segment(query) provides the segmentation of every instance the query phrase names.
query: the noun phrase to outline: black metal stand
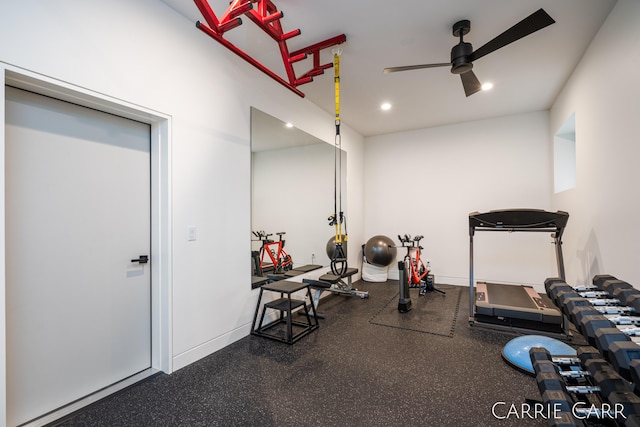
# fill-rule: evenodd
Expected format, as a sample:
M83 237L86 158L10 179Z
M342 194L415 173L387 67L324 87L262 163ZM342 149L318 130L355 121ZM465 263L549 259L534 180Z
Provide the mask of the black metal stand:
M260 291L252 326L251 334L287 343L292 344L318 328L319 324L314 305L311 302L311 314L309 311L305 300L292 299L291 295L297 291L306 290L306 296L312 301L311 293L308 284L282 280L261 286ZM264 303L262 310L262 314L258 323L258 318L264 290L280 293L280 298ZM279 316L276 320L264 325L263 324L267 309L272 309L280 312ZM301 307L306 318L306 322L295 321L292 317L292 311ZM278 326L283 324L285 325L284 331ZM294 325L297 328L294 334Z
M435 285L435 278L433 274L427 274L426 278L425 279L425 293L433 292L437 292L446 295L446 292L436 288ZM421 294L423 294L422 291Z

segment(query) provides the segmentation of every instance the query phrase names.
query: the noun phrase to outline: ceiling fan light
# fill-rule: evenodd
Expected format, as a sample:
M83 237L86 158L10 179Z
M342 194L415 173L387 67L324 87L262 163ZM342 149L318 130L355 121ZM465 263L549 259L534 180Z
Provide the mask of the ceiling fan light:
M391 109L391 104L387 102L383 102L380 107L382 111L387 111Z
M482 85L482 89L483 91L487 91L493 88L493 83L485 83L483 84Z

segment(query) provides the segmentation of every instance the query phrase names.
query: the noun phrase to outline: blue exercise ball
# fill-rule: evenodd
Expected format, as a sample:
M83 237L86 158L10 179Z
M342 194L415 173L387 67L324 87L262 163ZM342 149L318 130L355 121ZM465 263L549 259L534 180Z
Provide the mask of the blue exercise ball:
M387 267L396 260L397 250L393 241L393 240L386 236L382 235L376 235L368 240L365 245L364 250L365 259L366 259L368 263L381 267Z
M550 337L537 335L528 335L515 338L508 342L504 347L502 352L502 356L505 361L514 367L530 374L535 375L535 371L530 357L529 350L534 347L541 347L546 349L553 356L574 356L578 354L575 349L562 341Z

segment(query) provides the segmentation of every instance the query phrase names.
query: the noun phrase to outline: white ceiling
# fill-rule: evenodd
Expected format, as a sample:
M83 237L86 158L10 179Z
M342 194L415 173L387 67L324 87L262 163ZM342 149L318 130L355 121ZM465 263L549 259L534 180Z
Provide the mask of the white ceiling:
M342 122L365 136L375 135L548 109L582 56L617 0L366 0L271 0L284 15L281 24L285 33L300 28L302 34L287 41L290 52L344 33L348 40L342 47L340 74L340 106ZM450 49L459 41L451 33L452 24L462 19L471 20L471 32L464 38L476 49L540 8L544 8L556 23L475 61L473 71L482 82L493 82L493 90L465 97L459 77L450 73L449 68L435 68L383 74L384 67L430 63L450 62ZM246 17L242 25L226 33L226 38L286 79L277 44ZM331 114L335 112L333 70L329 69L312 82L298 87L308 99ZM204 19L192 0L160 0L194 23ZM229 5L229 0L210 0L209 4L219 18ZM301 75L312 66L309 59L295 65L296 74ZM331 48L323 51L322 62L332 62ZM382 112L379 107L384 100L394 105L390 111Z

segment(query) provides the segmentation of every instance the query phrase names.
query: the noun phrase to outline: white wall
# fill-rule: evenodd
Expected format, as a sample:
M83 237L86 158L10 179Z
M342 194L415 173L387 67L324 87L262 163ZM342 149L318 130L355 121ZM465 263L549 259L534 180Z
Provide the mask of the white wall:
M423 256L430 260L438 283L468 284L469 270L469 247L468 214L474 211L482 212L494 209L522 208L549 209L552 166L550 160L548 112L536 112L479 121L365 138L365 230L367 238L379 234L388 236L398 244L397 234L425 235ZM539 233L500 233L478 232L474 239L475 279L498 282L542 284L546 277L557 276L554 253L550 238ZM399 249L398 259L407 251Z
M254 106L272 115L295 122L303 131L333 143L334 121L332 116L268 78L195 28L194 24L156 0L93 2L74 0L51 2L27 0L3 5L0 15L0 61L170 116L172 133L173 259L172 295L173 369L178 369L248 334L259 291L250 289L250 107ZM360 216L363 210L360 173L363 138L343 124L342 131L343 148L349 153L348 211ZM332 76L322 76L310 84L323 85L333 94ZM354 221L349 230L355 239L363 239L363 226ZM197 241L187 241L188 226L197 226ZM4 365L4 355L0 355L0 364Z
M640 288L640 270L637 265L640 251L640 225L638 219L640 204L638 185L640 179L638 134L640 136L640 87L637 83L636 68L640 61L640 3L636 0L619 0L551 109L550 120L550 132L554 133L571 114L575 112L576 134L576 188L554 195L551 206L567 209L571 215L564 240L564 248L568 282L572 284L589 284L594 274L611 274Z

